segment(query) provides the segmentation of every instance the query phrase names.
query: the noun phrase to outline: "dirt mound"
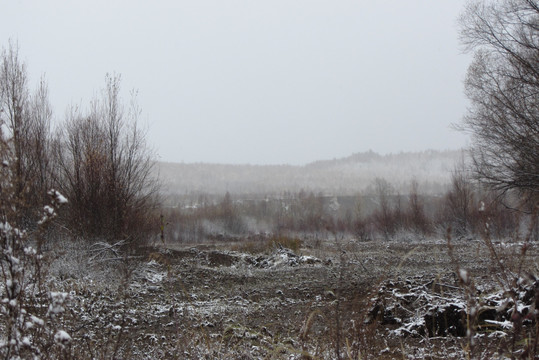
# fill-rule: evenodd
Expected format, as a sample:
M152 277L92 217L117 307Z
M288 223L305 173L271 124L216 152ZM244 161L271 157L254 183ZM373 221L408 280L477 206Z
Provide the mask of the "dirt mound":
M291 249L280 246L270 255L261 255L256 257L252 256L243 256L243 261L250 265L259 268L267 268L265 269L287 266L295 267L296 266L307 265L322 264L321 260L312 256L297 255Z
M200 250L196 248L192 248L187 250L165 250L166 256L171 256L175 259L196 261L200 266L219 267L251 267L263 269L271 269L285 267L294 267L306 265L311 265L322 264L321 260L313 256L299 255L290 249L279 245L271 254L254 255L233 251L209 250Z

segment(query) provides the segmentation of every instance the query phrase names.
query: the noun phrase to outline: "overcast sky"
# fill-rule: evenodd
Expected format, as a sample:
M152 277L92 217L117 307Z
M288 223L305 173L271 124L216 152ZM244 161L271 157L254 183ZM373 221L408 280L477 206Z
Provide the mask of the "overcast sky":
M226 0L117 1L113 0L74 1L11 0L2 2L0 14L0 47L7 47L10 38L19 42L20 56L26 61L32 85L44 72L48 82L56 118L61 120L69 103L86 104L103 86L106 73L119 72L126 93L135 87L148 131L148 140L164 161L270 164L303 164L317 160L343 157L370 149L380 153L434 149L456 149L467 145L467 138L449 127L460 120L466 109L462 83L470 58L462 53L458 41L456 21L465 0Z

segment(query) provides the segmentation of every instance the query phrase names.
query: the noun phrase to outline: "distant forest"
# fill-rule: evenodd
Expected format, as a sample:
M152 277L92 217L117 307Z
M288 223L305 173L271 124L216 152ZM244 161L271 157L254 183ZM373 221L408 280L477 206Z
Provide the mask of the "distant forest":
M375 193L375 180L379 178L387 180L400 194L408 194L412 180L417 182L422 194L435 195L444 193L451 180L451 175L457 165L464 161L465 155L464 150L453 150L441 151L429 150L420 152L403 152L396 154L381 155L372 151L357 153L344 158L318 161L301 166L283 165L237 165L194 163L171 163L161 162L157 164L156 169L163 184L163 193L169 197L206 194L211 195L222 195L227 192L238 195L278 195L284 192L296 192L303 191L340 196Z

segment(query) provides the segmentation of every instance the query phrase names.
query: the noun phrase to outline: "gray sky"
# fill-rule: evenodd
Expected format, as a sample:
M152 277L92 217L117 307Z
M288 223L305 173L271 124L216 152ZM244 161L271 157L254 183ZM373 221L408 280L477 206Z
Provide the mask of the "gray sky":
M462 83L470 58L461 54L457 36L456 18L464 6L465 0L206 0L174 1L110 0L76 1L2 0L0 16L0 47L7 47L9 37L18 41L22 57L27 63L33 85L44 72L48 81L56 118L62 119L69 103L86 104L104 84L105 73L121 73L123 90L138 89L144 120L148 125L148 140L164 161L270 164L302 164L316 160L342 157L371 149L381 153L435 149L456 149L466 145L467 137L449 128L450 124L461 120L466 108Z

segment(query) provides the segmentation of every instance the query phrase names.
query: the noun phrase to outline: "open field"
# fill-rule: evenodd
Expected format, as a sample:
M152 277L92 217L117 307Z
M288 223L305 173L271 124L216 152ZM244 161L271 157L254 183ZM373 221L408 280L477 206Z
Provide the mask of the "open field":
M143 249L131 259L111 260L105 249L98 256L73 258L67 248L64 261L51 269L59 290L70 291L71 312L64 325L74 340L69 352L78 358L171 359L195 358L284 359L334 358L373 359L461 359L470 354L475 358L491 358L499 352L507 354L507 346L513 339L501 305L503 296L499 293L501 272L483 241L462 239L454 242L451 260L446 240L414 240L357 242L351 239L313 238L295 242L295 252L264 237L247 239L225 240L201 244L167 244ZM517 243L493 244L499 256L506 260L506 269L513 268L510 259L523 259L523 267L537 273L539 262L537 243L529 243L525 255L520 257L522 244ZM476 322L483 327L473 332L474 346L468 352L467 321L471 304L469 288L473 282L475 307L481 310ZM524 326L533 339L533 326L525 322ZM520 306L529 306L527 300L523 294Z

